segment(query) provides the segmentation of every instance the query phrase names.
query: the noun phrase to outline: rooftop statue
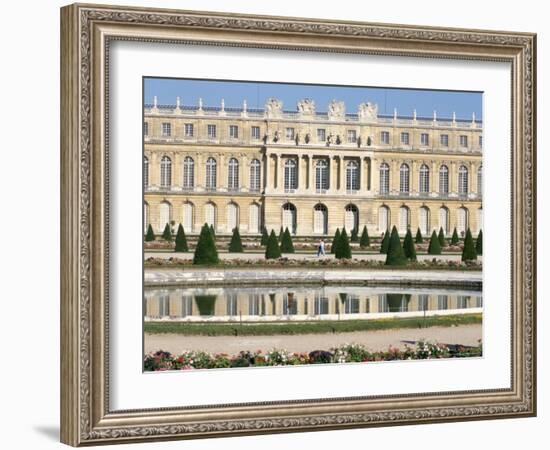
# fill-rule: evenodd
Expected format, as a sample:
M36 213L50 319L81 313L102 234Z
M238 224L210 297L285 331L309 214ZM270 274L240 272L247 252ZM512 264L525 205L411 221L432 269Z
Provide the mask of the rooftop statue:
M359 120L363 122L374 122L377 120L378 110L378 105L368 102L359 104L358 114Z
M308 98L304 98L306 99L300 100L297 104L297 111L298 111L300 115L314 115L315 113L315 104L314 100Z
M265 106L265 115L268 117L281 117L282 115L282 109L283 105L281 101L277 99L273 98L269 98L266 103Z
M328 115L330 119L338 120L339 119L344 119L345 117L345 105L343 101L332 100L329 104L328 107Z

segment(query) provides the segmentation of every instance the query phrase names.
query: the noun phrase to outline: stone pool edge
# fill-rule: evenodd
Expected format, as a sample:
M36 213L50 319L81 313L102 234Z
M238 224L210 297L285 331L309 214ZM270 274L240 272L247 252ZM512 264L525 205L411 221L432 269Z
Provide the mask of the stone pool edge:
M274 285L306 284L311 285L336 285L341 284L361 286L420 286L429 287L440 286L461 288L465 287L482 290L483 276L482 271L447 271L423 270L419 271L409 270L357 270L343 271L339 269L270 269L266 270L232 269L215 270L210 269L196 270L166 269L145 269L144 274L144 287L195 286L219 286L238 285L249 286L269 284Z

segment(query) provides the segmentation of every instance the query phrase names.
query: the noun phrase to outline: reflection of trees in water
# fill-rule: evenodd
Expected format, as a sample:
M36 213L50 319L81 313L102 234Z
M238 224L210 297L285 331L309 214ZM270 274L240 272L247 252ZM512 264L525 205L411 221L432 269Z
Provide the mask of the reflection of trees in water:
M210 316L214 315L215 310L215 306L217 295L195 295L195 299L199 312L200 316Z
M398 312L407 311L409 303L411 299L411 294L393 293L389 294L386 294L386 299L389 312Z

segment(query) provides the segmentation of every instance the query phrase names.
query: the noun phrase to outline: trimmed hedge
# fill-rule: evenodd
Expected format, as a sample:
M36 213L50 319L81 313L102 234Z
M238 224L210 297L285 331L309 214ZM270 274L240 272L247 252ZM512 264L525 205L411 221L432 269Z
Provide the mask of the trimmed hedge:
M339 228L337 228L333 239L331 245L331 249L330 253L332 254L336 254L336 251L338 247L340 238L340 232Z
M188 246L186 236L182 225L180 222L178 229L175 241L175 252L188 252Z
M211 265L219 263L219 258L212 232L209 226L205 223L202 228L195 251L193 261L193 265Z
M228 251L232 253L241 253L244 251L239 231L237 227L233 228L233 233L229 244Z
M292 238L290 233L288 227L284 230L281 241L280 248L281 253L295 253L295 250L293 244Z
M169 223L166 223L162 236L163 239L167 241L172 241L172 232Z
M147 231L145 236L145 240L146 242L150 242L155 240L155 235L152 227L150 223L147 228Z
M390 237L390 232L389 230L385 230L387 231L385 232L381 242L380 253L383 254L387 254L388 252Z
M362 234L360 240L360 247L362 248L366 248L370 246L370 239L366 225L365 225L363 229Z
M430 240L428 250L428 254L433 255L440 255L441 253L441 246L437 235L434 229L433 231Z
M269 238L266 227L264 226L262 229L261 246L266 246Z
M417 231L415 238L415 243L423 243L423 237L420 228L418 228Z
M389 245L385 265L407 265L407 259L403 250L397 229L395 226L393 226L390 239L389 240Z
M351 259L352 256L350 244L346 231L345 226L340 235L337 246L335 252L335 257L338 259Z
M476 252L478 255L482 255L483 253L483 234L481 229L478 234L478 236L476 240Z
M408 229L405 238L403 242L403 250L406 257L409 261L416 261L417 259L415 246L410 229Z
M281 257L281 251L279 246L278 239L273 229L269 236L268 241L266 246L265 257L267 259L277 259Z
M477 255L470 229L468 227L466 234L464 242L464 246L462 254L462 261L468 261L477 259Z
M442 227L440 227L438 238L441 248L446 247L447 245L447 240L446 242L444 231Z
M459 243L459 239L456 227L455 226L451 239L451 244L453 245L457 245Z

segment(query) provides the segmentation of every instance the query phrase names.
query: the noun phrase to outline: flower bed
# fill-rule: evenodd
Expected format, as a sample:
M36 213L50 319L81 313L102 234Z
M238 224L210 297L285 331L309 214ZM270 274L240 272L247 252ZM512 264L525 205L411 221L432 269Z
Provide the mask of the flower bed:
M481 341L477 347L469 347L457 345L448 345L419 341L414 348L408 346L403 350L391 346L387 351L371 352L364 346L357 344L347 344L327 350L317 350L307 353L289 352L285 350L274 349L265 353L260 350L252 351L242 351L235 355L230 355L223 353L213 354L201 351L184 351L178 356L162 350L148 354L144 359L144 371L188 370L245 367L278 366L361 362L432 359L474 357L482 357L482 346Z

